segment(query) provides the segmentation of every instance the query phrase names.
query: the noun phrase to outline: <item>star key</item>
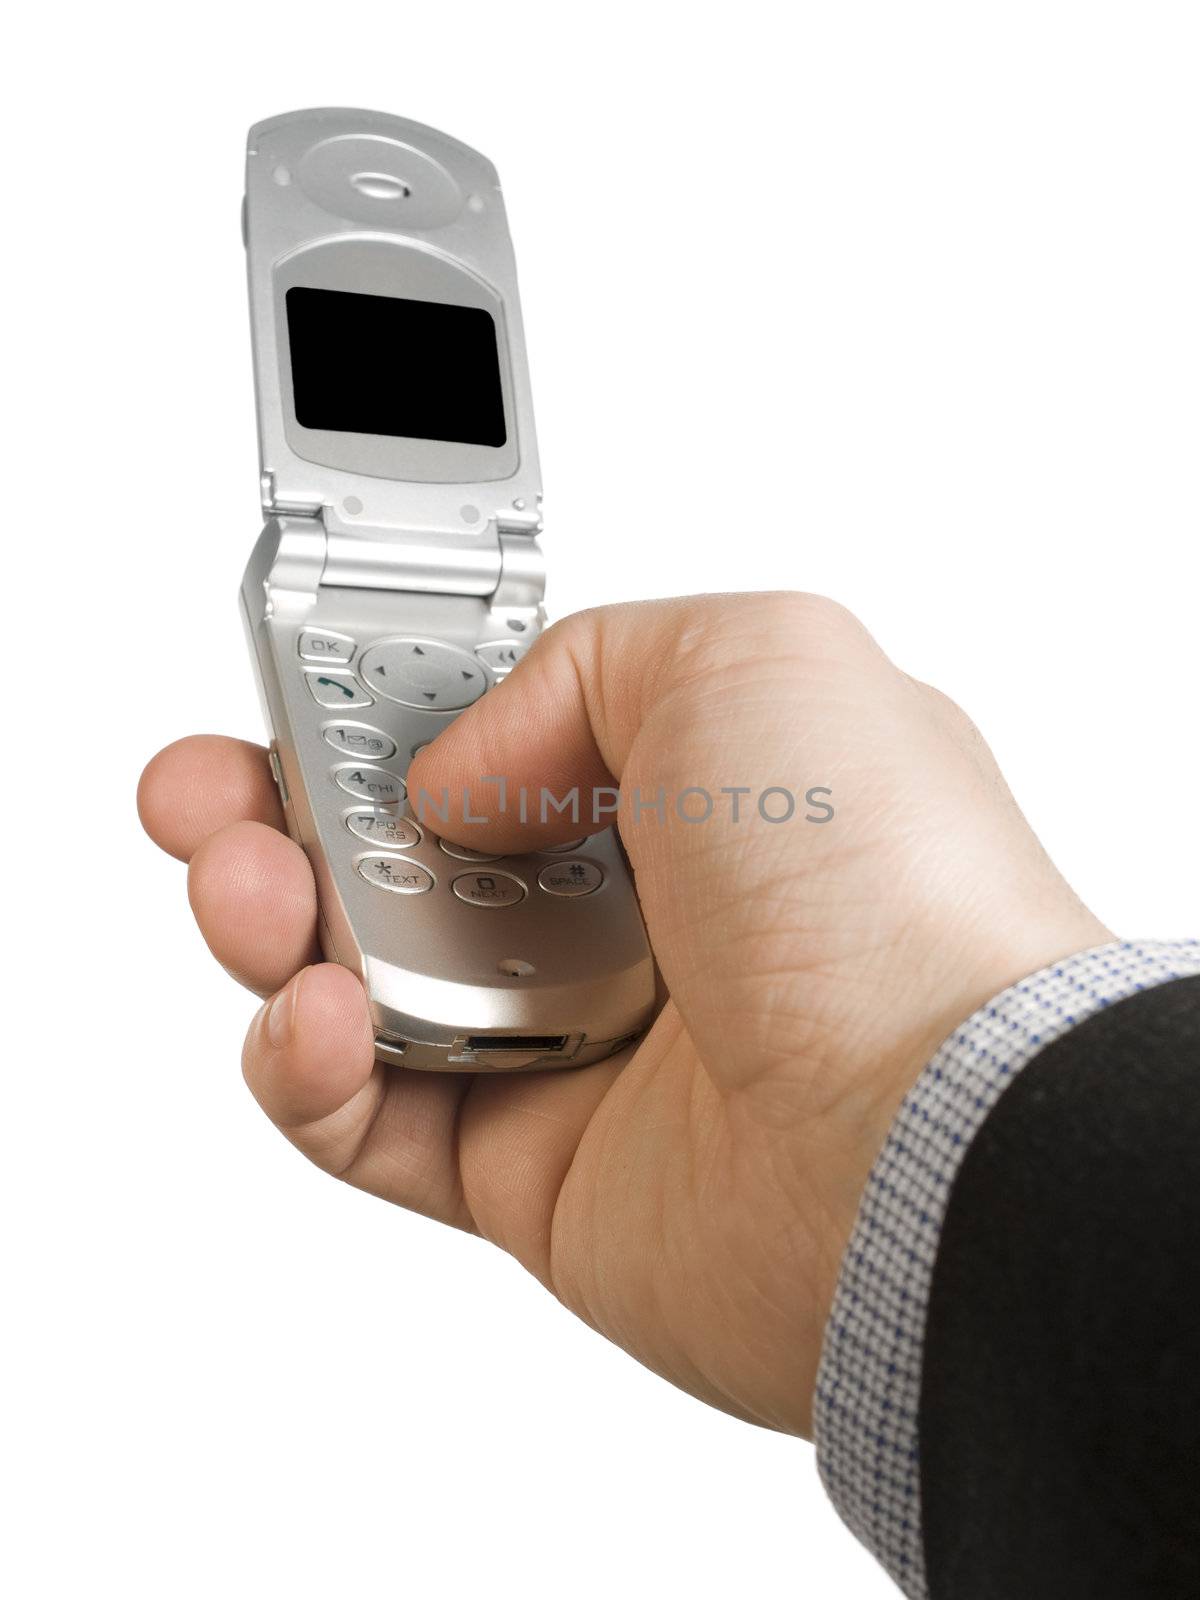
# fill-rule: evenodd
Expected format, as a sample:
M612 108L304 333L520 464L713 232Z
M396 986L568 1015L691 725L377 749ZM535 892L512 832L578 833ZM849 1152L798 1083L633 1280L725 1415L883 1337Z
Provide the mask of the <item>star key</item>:
M433 877L427 870L416 863L399 857L383 857L377 855L362 857L356 864L358 875L373 887L393 893L408 895L421 894L430 890L434 883Z

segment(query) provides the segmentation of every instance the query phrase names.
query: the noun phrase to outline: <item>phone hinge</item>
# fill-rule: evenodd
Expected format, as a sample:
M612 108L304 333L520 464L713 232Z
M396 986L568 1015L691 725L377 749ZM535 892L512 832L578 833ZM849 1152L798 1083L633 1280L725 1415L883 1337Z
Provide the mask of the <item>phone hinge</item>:
M322 524L317 516L269 515L264 535L272 535L263 583L267 615L293 611L304 612L311 606L322 581L326 560L326 541Z
M493 519L482 533L469 535L362 530L351 535L330 523L320 507L296 508L270 517L280 535L269 579L272 592L314 595L318 585L474 596L489 600L489 620L499 629L536 632L545 618L541 606L545 584L544 558L534 532L499 527Z
M545 569L544 558L536 538L530 534L501 531L498 536L501 556L499 578L491 597L489 621L498 629L505 628L517 633L537 633L545 623L545 615L542 605L545 586Z

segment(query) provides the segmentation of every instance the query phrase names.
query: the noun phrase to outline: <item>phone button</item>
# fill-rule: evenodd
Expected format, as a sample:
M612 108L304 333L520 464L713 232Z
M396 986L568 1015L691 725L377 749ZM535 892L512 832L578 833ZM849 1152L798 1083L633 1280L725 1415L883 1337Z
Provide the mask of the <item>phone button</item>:
M440 849L447 855L459 860L467 862L493 862L504 858L499 854L481 852L442 838L438 840Z
M519 903L525 896L525 885L507 873L462 874L452 881L453 892L462 901L468 904L491 907L504 907Z
M373 700L349 672L331 671L324 674L308 670L304 675L306 686L313 700L322 707L346 709L373 705Z
M475 655L498 677L506 676L527 652L529 647L526 643L514 640L502 640L482 644L476 647Z
M378 805L396 804L405 799L406 791L404 782L401 778L383 769L367 765L351 765L334 769L333 775L337 783L345 792Z
M389 849L400 850L412 849L422 839L422 831L416 822L386 809L379 807L350 812L345 819L349 831L357 837Z
M586 837L570 841L556 847L548 847L540 853L545 854L555 854L572 853L581 848L586 842Z
M286 807L289 803L289 795L286 780L284 776L276 745L272 742L268 750L269 765L274 780L279 792L281 801Z
M298 653L303 660L346 664L351 660L357 646L353 639L343 634L322 630L302 630L298 640Z
M323 736L327 744L348 755L363 757L373 760L385 760L395 755L397 747L394 741L381 731L362 724L350 723L334 723L323 728Z
M416 863L399 856L370 855L359 858L356 863L356 868L360 876L375 887L399 894L417 894L428 892L434 885L434 878L430 873Z
M398 638L379 641L365 650L359 664L359 676L375 695L409 707L436 712L458 710L470 705L482 695L490 682L481 664L469 653L443 641L420 638Z
M538 877L539 886L546 892L559 897L578 897L590 894L604 883L604 873L600 867L589 861L571 861L555 862L543 868Z

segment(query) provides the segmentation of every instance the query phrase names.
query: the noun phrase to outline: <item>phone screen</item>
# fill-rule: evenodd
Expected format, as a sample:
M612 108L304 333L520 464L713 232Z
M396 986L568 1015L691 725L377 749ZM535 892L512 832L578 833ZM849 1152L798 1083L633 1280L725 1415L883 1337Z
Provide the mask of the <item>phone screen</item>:
M316 288L292 287L285 293L295 416L304 428L502 447L507 438L495 320L487 309Z

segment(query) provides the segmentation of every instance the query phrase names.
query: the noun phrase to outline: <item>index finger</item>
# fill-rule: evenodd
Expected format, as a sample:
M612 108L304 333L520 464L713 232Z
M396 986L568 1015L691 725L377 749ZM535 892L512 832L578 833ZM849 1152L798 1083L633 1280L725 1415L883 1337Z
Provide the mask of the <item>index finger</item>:
M138 814L151 840L179 860L188 861L204 840L233 822L256 821L282 830L284 819L264 748L246 741L214 735L194 735L176 741L158 753L144 770L137 791Z

